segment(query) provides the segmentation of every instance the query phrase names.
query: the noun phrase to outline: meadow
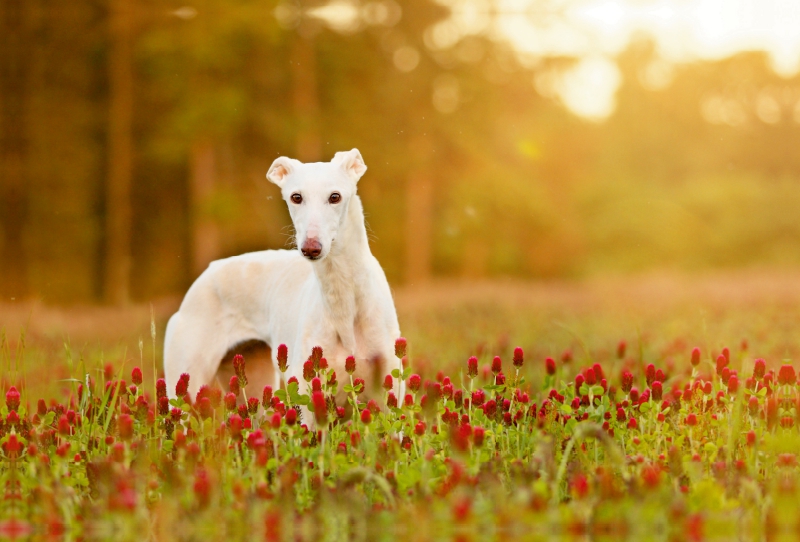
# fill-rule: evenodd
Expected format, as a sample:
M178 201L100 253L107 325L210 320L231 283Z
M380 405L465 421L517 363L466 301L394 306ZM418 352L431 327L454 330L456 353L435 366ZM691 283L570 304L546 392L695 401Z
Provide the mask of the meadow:
M404 340L397 342L394 376L407 382L407 395L399 398L381 388L369 390L349 373L333 375L320 352L310 352L303 381L247 398L240 390L248 372L245 358L233 382L170 401L158 373L162 324L175 307L175 299L121 310L92 308L54 309L34 304L2 307L2 498L0 536L11 539L228 540L780 540L797 537L800 402L795 365L800 343L796 334L800 281L792 272L740 271L691 277L667 274L572 283L437 283L395 292ZM337 389L345 392L347 403L332 400Z

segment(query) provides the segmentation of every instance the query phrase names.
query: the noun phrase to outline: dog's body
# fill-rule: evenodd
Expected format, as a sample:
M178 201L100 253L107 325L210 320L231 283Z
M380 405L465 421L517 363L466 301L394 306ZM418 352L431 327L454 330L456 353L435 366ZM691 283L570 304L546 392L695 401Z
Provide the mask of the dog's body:
M289 360L285 378L297 377L303 386L302 369L314 346L321 346L330 366L342 377L346 356L356 356L358 373L375 381L383 378L399 365L393 358L394 340L400 336L399 325L389 286L381 266L370 252L361 202L356 193L356 183L366 169L357 150L339 154L329 163L304 164L285 158L276 159L267 177L280 187L290 208L299 250L270 250L247 254L213 262L191 286L177 313L170 319L165 336L164 358L167 387L172 395L181 372L190 374L190 392L193 396L200 386L213 382L224 356L238 345L255 340L262 341L271 348L272 367L277 367L277 346L287 344ZM260 394L264 384L276 385L275 370L270 371L248 365L248 392Z

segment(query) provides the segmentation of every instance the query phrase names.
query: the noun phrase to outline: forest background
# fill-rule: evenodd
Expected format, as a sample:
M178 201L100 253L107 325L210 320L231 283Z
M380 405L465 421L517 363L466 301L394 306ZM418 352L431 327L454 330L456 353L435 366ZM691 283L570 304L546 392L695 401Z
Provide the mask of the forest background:
M249 251L288 246L290 219L277 188L266 182L265 173L274 158L283 154L305 161L329 160L336 151L358 147L370 169L359 185L371 234L372 248L393 285L413 286L451 278L582 278L666 270L684 272L739 268L796 269L800 264L800 78L792 62L746 40L720 54L677 50L653 28L684 28L672 21L687 2L408 0L301 2L196 0L189 5L151 0L5 0L0 7L0 294L5 304L30 299L52 304L103 303L118 305L180 295L211 260ZM792 2L766 2L758 13L789 24L800 15ZM787 57L800 59L800 44ZM727 15L710 11L706 20ZM756 16L745 27L761 24Z

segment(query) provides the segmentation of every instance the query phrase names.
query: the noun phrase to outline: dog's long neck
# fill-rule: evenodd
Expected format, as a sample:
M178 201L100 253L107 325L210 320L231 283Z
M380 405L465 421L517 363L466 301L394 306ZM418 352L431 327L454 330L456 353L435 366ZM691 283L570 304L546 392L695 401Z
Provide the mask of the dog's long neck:
M355 353L354 323L370 282L368 275L372 267L368 261L371 257L364 219L363 208L359 197L355 195L350 200L345 221L339 231L328 256L313 266L322 290L326 310L345 348Z

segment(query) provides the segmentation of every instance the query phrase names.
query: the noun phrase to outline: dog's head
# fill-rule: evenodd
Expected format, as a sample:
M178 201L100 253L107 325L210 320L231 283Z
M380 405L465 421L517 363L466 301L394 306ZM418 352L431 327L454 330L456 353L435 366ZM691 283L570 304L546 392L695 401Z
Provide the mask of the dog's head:
M367 168L358 149L354 149L344 152L338 152L330 162L306 163L285 157L276 158L266 175L268 179L281 188L282 196L287 203L296 233L296 242L303 255L310 260L321 260L328 255L340 229L346 218L350 199L356 192L356 184Z

